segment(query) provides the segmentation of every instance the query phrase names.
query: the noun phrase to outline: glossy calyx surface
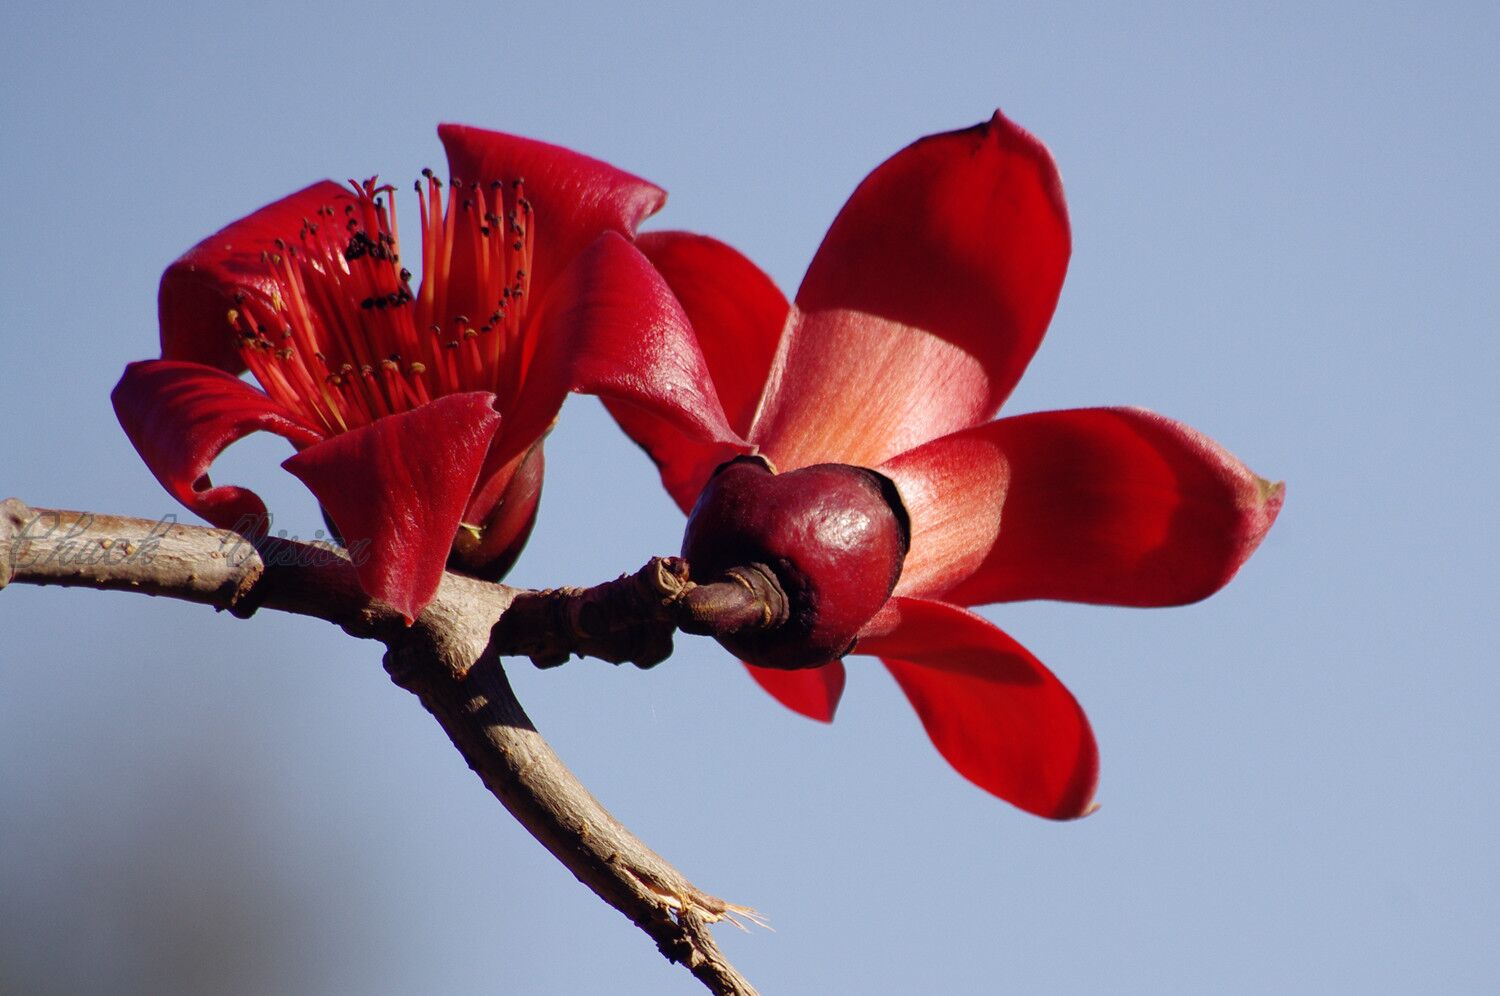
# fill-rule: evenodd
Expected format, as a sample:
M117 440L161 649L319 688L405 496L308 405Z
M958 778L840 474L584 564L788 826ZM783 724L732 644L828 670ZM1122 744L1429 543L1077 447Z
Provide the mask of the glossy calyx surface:
M771 573L786 595L788 615L778 626L719 635L720 642L746 661L765 667L798 668L820 665L848 653L860 629L883 605L897 582L909 543L908 519L893 485L884 476L865 468L842 464L819 464L777 475L762 457L741 457L724 464L707 484L689 518L682 551L699 583L717 580L735 568L760 567Z

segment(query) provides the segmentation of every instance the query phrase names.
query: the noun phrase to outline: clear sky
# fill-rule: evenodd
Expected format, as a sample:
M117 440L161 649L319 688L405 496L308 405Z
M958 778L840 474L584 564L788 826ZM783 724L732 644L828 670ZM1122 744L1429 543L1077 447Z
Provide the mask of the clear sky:
M227 221L315 179L381 175L401 185L442 158L433 127L448 119L533 135L603 157L672 191L658 225L709 231L748 252L790 292L843 198L875 163L919 135L978 122L998 106L1050 144L1067 183L1076 249L1056 320L1008 411L1137 403L1198 426L1289 490L1284 515L1238 579L1208 603L1153 612L1032 603L985 610L1065 679L1091 714L1102 749L1101 812L1075 825L1047 824L991 799L949 770L878 663L856 658L838 722L821 727L777 707L713 644L691 638L649 674L586 660L550 672L510 669L535 722L606 805L705 888L764 911L776 932L718 932L734 961L768 993L1029 991L1481 992L1500 979L1497 856L1496 394L1500 209L1500 19L1494 5L1164 5L720 4L244 4L12 5L0 33L0 490L31 502L153 516L176 511L114 423L107 396L125 362L154 352L156 280L170 259ZM17 587L0 593L0 992L695 993L698 985L556 864L482 789L425 711L384 677L377 648L319 623L266 613L247 623L165 600ZM550 444L542 521L512 580L529 585L594 583L676 550L683 525L643 458L591 401L571 401ZM320 527L314 503L278 466L286 445L266 439L235 446L215 477L255 485L294 534Z

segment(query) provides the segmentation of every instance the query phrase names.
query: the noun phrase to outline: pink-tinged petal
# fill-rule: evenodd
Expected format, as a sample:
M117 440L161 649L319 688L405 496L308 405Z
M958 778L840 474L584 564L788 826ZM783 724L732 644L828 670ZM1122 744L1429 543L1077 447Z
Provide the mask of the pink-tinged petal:
M912 520L913 539L898 593L927 594L965 605L1038 598L1136 606L1163 606L1196 601L1223 587L1255 549L1281 509L1284 488L1259 478L1223 448L1195 430L1140 409L1078 409L1007 418L935 441L879 467L896 482Z
M321 503L348 548L364 591L414 620L436 592L463 512L501 418L493 409L493 395L484 391L445 396L411 411L386 417L308 448L287 460L283 466L305 483Z
M846 682L846 673L842 661L833 661L820 667L792 670L764 668L746 664L747 671L756 682L783 705L811 719L826 723L832 722Z
M747 434L760 402L790 310L789 303L768 276L734 248L709 237L682 232L663 232L641 235L636 244L665 279L692 324L730 425L742 436Z
M988 417L988 380L977 358L934 334L855 311L823 311L795 314L787 330L764 405L749 437L782 471L825 461L871 466L925 441L969 426Z
M318 443L322 433L233 375L208 365L172 360L150 360L129 364L110 397L121 425L152 473L174 497L215 526L252 533L264 531L266 509L260 498L248 489L229 485L213 486L207 472L216 457L229 445L255 431L265 430L282 436L299 448Z
M997 111L990 121L970 128L920 139L882 164L862 182L831 226L805 277L795 301L802 310L852 309L931 332L975 355L988 377L983 417L989 418L1010 393L1039 344L1056 306L1071 249L1068 219L1058 172L1046 147ZM845 356L842 383L872 383L862 375L872 358L861 354ZM788 377L801 377L796 367L789 366Z
M535 246L530 282L534 301L542 301L551 285L573 259L606 230L630 235L645 218L659 210L666 198L665 192L655 185L604 162L553 144L459 124L442 124L437 131L447 153L451 176L464 182L523 181L525 196L532 203ZM475 283L470 276L474 267L473 247L463 240L456 246L452 265L454 277L450 292ZM468 306L472 314L487 314L497 303L490 301Z
M1064 685L1021 645L982 618L951 605L918 599L896 598L901 621L890 634L862 639L856 651L880 656L909 699L934 745L958 772L983 789L1031 813L1053 819L1071 819L1090 813L1098 776L1098 751L1085 713Z
M228 318L229 310L243 307L235 296L243 292L269 304L274 291L262 253L275 250L276 239L293 240L300 232L304 219L314 220L320 207L333 206L342 212L342 206L355 200L349 190L330 181L322 181L259 209L203 240L168 267L161 280L158 302L162 357L208 364L236 374L246 369L235 344Z
M569 390L599 395L618 412L643 412L654 435L646 434L658 452L680 452L685 474L701 482L721 462L749 448L728 425L690 325L672 293L644 256L622 237L609 232L580 254L553 292L540 321L535 354L525 374L521 396L502 431L502 457L521 452L548 430Z

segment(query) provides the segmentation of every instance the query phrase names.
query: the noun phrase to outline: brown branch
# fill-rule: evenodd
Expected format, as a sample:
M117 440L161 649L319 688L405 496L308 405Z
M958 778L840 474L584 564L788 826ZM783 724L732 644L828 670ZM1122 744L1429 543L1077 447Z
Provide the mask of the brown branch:
M418 696L487 787L526 828L582 882L647 933L669 960L684 964L712 993L745 995L756 991L721 954L707 925L741 915L755 921L754 912L705 893L616 821L563 764L531 723L509 685L491 629L504 630L511 605L529 594L448 573L433 601L410 628L395 611L366 597L340 549L269 538L253 545L233 532L176 523L30 507L12 498L0 504L0 588L13 582L136 591L206 604L245 617L262 607L326 619L357 637L381 640L386 646L385 665L394 682ZM570 635L551 642L577 645L577 628L564 613Z
M698 585L690 579L687 561L676 557L656 557L635 573L589 588L565 588L520 592L492 632L493 647L500 654L528 656L538 668L563 665L573 654L600 658L615 663L632 662L643 668L653 667L672 652L672 633L678 629L693 634L719 636L780 625L788 619L788 601L771 570L761 565L734 568L720 581Z

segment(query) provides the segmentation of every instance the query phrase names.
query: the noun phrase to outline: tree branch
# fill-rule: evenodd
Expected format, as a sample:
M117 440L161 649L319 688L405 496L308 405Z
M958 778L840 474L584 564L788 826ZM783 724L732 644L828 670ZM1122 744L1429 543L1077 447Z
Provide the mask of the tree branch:
M674 630L701 635L718 636L782 625L789 615L787 599L770 568L754 565L732 569L719 581L699 585L690 579L687 561L677 557L655 557L635 573L589 588L567 588L520 592L494 628L491 639L498 654L529 656L538 668L563 665L574 654L596 657L615 663L632 662L643 668L650 668L670 655Z
M393 609L372 601L361 591L351 565L339 548L268 538L253 543L232 532L176 523L33 507L11 498L0 504L0 588L13 582L136 591L210 605L245 618L262 607L325 619L357 637L381 640L386 646L385 667L394 681L418 696L490 791L577 878L647 933L669 960L683 964L713 993L745 996L756 991L722 955L707 926L720 920L757 919L753 911L702 892L610 815L566 767L533 726L510 687L492 631L516 633L507 616L514 602L538 604L532 594L447 573L434 600L410 628ZM571 635L537 635L537 646L579 648L577 621L588 613L554 612ZM529 625L547 625L548 612L532 613ZM657 624L651 652L660 652L661 623ZM596 639L588 647L608 649L608 641Z

